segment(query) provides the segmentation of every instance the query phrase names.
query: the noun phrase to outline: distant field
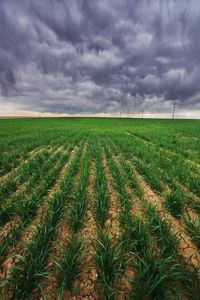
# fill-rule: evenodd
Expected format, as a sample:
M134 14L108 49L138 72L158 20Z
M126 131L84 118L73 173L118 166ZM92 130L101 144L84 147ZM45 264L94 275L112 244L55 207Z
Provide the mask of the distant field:
M36 119L0 119L0 275L0 299L199 299L200 291L200 127L200 121L190 120L105 119L97 118L40 118Z

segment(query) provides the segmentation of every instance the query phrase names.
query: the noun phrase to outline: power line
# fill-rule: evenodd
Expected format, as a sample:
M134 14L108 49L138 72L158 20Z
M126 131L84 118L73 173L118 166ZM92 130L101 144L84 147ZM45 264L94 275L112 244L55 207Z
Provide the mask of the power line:
M172 119L176 118L175 117L176 103L174 103L173 106Z

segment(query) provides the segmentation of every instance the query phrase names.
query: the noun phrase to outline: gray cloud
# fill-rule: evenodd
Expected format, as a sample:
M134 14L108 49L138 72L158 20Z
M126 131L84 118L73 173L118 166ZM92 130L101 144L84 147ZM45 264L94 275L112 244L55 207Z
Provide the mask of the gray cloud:
M23 0L19 1L11 0L1 0L0 5L0 92L1 106L8 101L17 103L18 108L31 111L64 113L101 112L112 112L139 110L143 107L148 111L160 112L170 110L174 101L183 109L199 110L200 96L200 41L199 37L200 19L200 1L172 0L103 0L99 1L81 0Z

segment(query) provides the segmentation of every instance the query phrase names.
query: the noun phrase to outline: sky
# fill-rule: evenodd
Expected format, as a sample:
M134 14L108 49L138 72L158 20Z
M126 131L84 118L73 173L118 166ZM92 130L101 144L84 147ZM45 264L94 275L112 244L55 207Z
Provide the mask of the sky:
M71 115L109 115L118 116L120 112L124 115L140 116L143 110L144 116L171 117L173 104L176 103L176 117L200 118L200 0L63 0L0 0L0 115Z

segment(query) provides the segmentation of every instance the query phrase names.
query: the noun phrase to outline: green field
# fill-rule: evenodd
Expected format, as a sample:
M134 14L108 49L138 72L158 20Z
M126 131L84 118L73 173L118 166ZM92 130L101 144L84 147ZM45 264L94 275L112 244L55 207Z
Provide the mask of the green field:
M33 119L0 119L0 266L1 272L0 299L160 299L199 299L200 289L200 120L165 120L97 118L37 118Z

